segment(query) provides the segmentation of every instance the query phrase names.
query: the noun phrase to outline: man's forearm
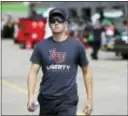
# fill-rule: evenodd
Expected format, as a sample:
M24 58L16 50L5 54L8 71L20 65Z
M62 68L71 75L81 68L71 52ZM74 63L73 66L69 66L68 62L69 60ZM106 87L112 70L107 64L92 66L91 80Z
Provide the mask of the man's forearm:
M36 76L37 76L34 72L30 72L32 73L29 73L28 78L28 99L29 99L34 95L36 84L37 79Z
M85 73L84 76L84 82L86 90L87 96L87 100L92 101L92 96L93 98L92 94L92 90L93 92L92 87L93 89L92 84L92 75L90 71L87 71L86 75Z

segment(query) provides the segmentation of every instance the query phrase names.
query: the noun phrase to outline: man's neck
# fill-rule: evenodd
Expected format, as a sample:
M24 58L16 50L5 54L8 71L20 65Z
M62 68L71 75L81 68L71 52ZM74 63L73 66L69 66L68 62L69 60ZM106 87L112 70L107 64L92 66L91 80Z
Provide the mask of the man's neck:
M58 41L56 42L61 42L66 40L67 38L67 37L66 33L60 33L56 34L53 34L53 40Z

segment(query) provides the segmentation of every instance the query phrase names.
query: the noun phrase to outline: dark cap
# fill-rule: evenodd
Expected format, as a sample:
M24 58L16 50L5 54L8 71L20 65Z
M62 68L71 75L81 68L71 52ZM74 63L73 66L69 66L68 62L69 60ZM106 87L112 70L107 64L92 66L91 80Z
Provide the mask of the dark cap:
M49 16L50 17L54 16L55 15L60 15L66 20L67 20L67 16L65 10L61 8L54 8L54 9L50 11Z

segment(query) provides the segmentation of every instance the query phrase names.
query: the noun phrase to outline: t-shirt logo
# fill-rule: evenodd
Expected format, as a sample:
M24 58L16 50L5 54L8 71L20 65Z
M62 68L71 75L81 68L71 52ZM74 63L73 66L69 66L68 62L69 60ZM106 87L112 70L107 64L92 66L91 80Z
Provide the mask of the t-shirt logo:
M56 49L52 49L48 52L50 52L50 60L52 60L56 62L57 63L63 63L64 62L66 57L66 53L64 52L57 52Z

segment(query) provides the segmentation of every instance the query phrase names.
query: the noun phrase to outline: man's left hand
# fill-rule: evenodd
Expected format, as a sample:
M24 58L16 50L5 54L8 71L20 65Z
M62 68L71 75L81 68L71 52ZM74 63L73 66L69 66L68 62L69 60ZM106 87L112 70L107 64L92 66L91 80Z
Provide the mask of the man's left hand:
M85 115L91 115L92 111L92 101L87 100L86 104L83 111Z

